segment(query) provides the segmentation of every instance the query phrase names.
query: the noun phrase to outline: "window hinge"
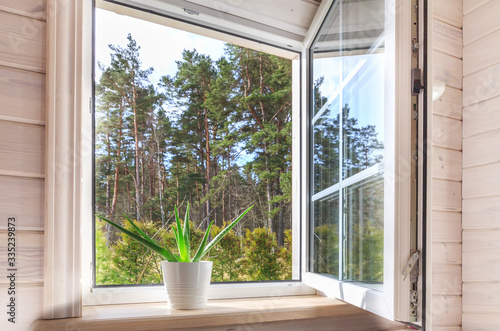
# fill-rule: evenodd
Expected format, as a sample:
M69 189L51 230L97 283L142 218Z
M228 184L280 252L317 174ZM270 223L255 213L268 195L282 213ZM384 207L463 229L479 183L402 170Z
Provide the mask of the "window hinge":
M92 113L93 107L93 101L92 97L89 97L89 113L93 114Z
M411 254L402 271L403 281L410 275L411 290L410 291L410 312L411 322L416 322L418 318L417 310L418 306L418 290L417 286L419 270L418 265L419 255L419 251L413 251Z
M407 277L417 265L417 264L419 257L419 253L418 251L414 251L410 256L406 264L401 273L403 277L403 280L406 280Z
M424 89L424 84L423 86L422 79L421 70L418 68L413 68L411 72L411 77L412 85L411 90L412 88L412 95L416 96L417 95L419 94L422 89Z

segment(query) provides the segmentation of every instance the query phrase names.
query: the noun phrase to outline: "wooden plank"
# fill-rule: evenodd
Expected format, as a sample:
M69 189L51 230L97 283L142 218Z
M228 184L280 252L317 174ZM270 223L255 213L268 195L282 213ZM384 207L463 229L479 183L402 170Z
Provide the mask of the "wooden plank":
M487 314L489 313L500 314L500 283L493 283L489 282L483 283L464 283L463 288L463 309L464 313L476 313Z
M8 322L7 317L7 307L5 307L10 300L10 297L8 293L8 286L2 284L0 287L0 302L6 305L2 309L2 317L0 320L0 329L11 331L23 331L30 330L31 324L36 320L42 317L43 297L43 286L39 285L17 284L16 289L16 316L15 323Z
M464 168L469 167L498 162L500 161L500 128L499 130L487 132L485 133L463 139L463 164Z
M467 14L473 10L474 10L488 2L492 0L463 0L463 13L464 15Z
M462 28L462 20L463 16L462 11L462 0L439 0L437 1L433 1L433 9L434 17L442 21L452 25L458 28Z
M462 330L461 326L444 326L442 327L433 327L432 330L435 331L462 331Z
M460 151L462 150L462 122L458 120L447 118L435 115L432 116L433 126L432 136L433 146L441 147L455 150Z
M20 15L24 15L24 16L37 18L45 20L46 14L46 0L18 0L14 1L10 0L0 0L0 10L5 11L13 12Z
M500 97L495 97L495 98L469 106L464 108L463 117L464 115L463 126L463 133L464 137L469 137L478 134L494 130L500 129Z
M0 122L0 155L3 155L0 159L0 169L15 171L22 171L32 173L44 174L44 149L45 131L43 127L23 124L17 124L6 122Z
M489 1L464 15L463 22L463 27L464 35L463 33L464 45L467 45L499 29L500 27L500 23L498 19L498 14L500 11L500 2L496 0Z
M447 54L442 53L438 51L433 51L433 79L443 81L447 85L458 89L462 89L462 60Z
M465 107L490 99L495 97L500 96L500 84L497 83L500 81L500 63L466 76L463 80L463 103Z
M500 230L463 230L463 269L462 276L464 282L473 282L481 281L485 282L500 281Z
M366 330L370 329L383 330L405 329L403 325L391 322L361 309L334 299L316 296L298 296L294 297L274 297L269 298L210 300L206 308L198 310L175 310L167 309L164 303L92 306L83 307L83 318L44 320L35 321L32 331L51 330L108 330L112 328L119 330L191 330L206 330L212 328L222 330L228 330L230 326L237 325L236 329L247 329L270 330L261 326L267 322L281 322L286 323L293 321L296 330L307 330L311 319L331 318L329 323L318 329L329 330L333 324L340 330ZM276 327L272 330L292 330L289 324L283 324L287 327ZM368 328L370 320L372 325Z
M438 20L433 20L433 49L445 54L461 59L463 55L463 49L462 32L461 28L456 27L452 25L442 22Z
M3 271L12 268L17 269L16 280L25 282L35 283L39 283L43 282L44 257L43 259L44 236L42 232L23 231L16 228L15 235L15 265L13 266L9 265L7 258L8 232L4 231L0 231L0 250L5 253L5 258L0 259L0 265ZM4 285L8 283L8 279L5 276L0 279L0 284ZM7 224L7 219L2 222Z
M462 214L457 212L448 212L432 211L432 219L431 223L432 231L432 242L446 242L450 243L454 242L461 243L462 239Z
M486 36L471 43L464 47L463 52L463 74L466 76L498 63L500 63L500 57L497 55L500 51L500 45L497 40L500 40L500 30L487 35Z
M438 327L443 326L461 326L461 296L453 296L437 295L433 295L431 300L431 307L428 308L431 315L433 327L436 326Z
M487 331L498 330L498 325L500 325L500 315L496 314L474 314L464 313L462 321L462 326L463 330L483 331Z
M462 186L460 182L437 179L432 179L432 193L433 197L432 206L433 210L441 211L445 211L460 212L462 203L462 193L461 195Z
M462 262L462 247L461 243L454 243L436 242L432 242L432 249L433 263L442 264L449 264L460 265Z
M20 178L0 176L0 229L5 229L5 225L4 221L9 217L15 217L17 220L17 227L19 230L26 229L43 229L44 223L44 181L40 179Z
M462 269L460 265L433 263L432 270L432 294L435 295L448 295L446 296L455 295L459 296L462 295Z
M463 215L462 213L463 221L463 229L500 229L500 195L496 196L475 198L468 198L463 200Z
M449 86L447 86L443 94L437 99L433 103L433 114L439 115L459 120L462 120L462 100L463 98L462 91Z
M42 74L0 67L0 101L0 116L6 116L39 121L45 121L45 75Z
M465 168L463 172L463 197L466 198L482 197L489 196L500 195L500 162L469 168Z
M45 22L34 19L24 17L10 13L0 12L0 65L43 73L45 70L46 57L45 52Z
M463 152L439 147L435 147L433 150L432 161L432 176L436 178L452 180L461 181L462 177L462 153Z

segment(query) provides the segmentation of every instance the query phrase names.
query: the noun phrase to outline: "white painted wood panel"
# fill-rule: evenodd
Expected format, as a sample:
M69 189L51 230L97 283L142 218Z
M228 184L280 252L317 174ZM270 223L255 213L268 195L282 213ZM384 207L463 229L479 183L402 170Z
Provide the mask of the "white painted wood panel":
M432 330L435 331L462 331L462 330L461 326L444 326L442 327L433 327Z
M6 117L14 119L18 118L41 122L45 122L45 75L37 73L7 68L0 67L0 120L5 119Z
M463 70L464 76L466 76L498 63L500 63L500 42L499 44L500 36L500 30L498 30L493 33L489 34L478 40L465 46L463 50L463 55L464 61Z
M496 97L486 101L477 103L464 108L463 117L464 115L463 124L463 132L464 138L490 131L500 129L500 97Z
M42 308L43 286L39 285L18 284L16 294L16 323L14 324L7 321L6 307L2 307L2 318L0 318L0 329L7 331L25 331L29 330L33 321L42 317ZM2 306L7 303L10 298L7 291L8 287L2 284L0 287L0 302L2 302Z
M500 63L487 68L464 77L463 82L463 97L464 107L499 96L500 96L500 83Z
M464 15L463 20L463 31L464 45L467 45L499 29L498 18L498 14L500 11L500 1L496 0L491 0Z
M443 94L437 99L433 103L433 112L434 114L459 120L462 120L462 100L463 96L461 90L448 86L447 86Z
M452 25L458 28L462 27L462 0L433 0L433 6L434 18Z
M463 169L463 197L466 198L500 195L500 162L495 163Z
M39 72L45 72L45 22L38 20L0 11L0 65L16 68Z
M462 148L462 121L434 115L432 118L433 124L433 129L432 137L434 146L456 150L461 152Z
M495 196L476 198L468 198L463 200L463 229L500 229L500 195L497 196Z
M45 132L44 128L36 125L20 124L0 121L0 155L3 155L0 159L0 174L2 170L31 173L36 174L44 174L44 153L45 147L44 143L45 137Z
M446 264L434 263L432 267L432 288L433 294L437 295L458 296L462 295L462 270L461 265Z
M463 0L463 13L464 15L467 14L471 11L483 5L492 0ZM440 0L436 0L438 1Z
M462 215L458 212L450 212L432 211L432 220L431 224L432 230L432 241L434 242L461 243L462 239Z
M46 0L0 0L0 11L11 11L20 15L24 15L30 17L35 17L41 19L45 19L46 9Z
M464 283L463 290L463 309L464 313L475 313L486 314L490 313L495 314L500 314L500 297L500 283L493 283L489 282L487 283Z
M462 58L463 50L462 32L461 28L442 22L438 20L433 20L433 49L445 54L450 55L457 58Z
M463 164L464 168L486 164L500 162L500 129L498 130L492 131L463 139L463 154L464 152Z
M500 281L500 230L463 230L463 273L462 277L464 282L491 282Z
M42 232L24 231L16 229L15 236L15 259L16 259L14 268L17 269L16 278L19 282L28 283L43 283L43 254L44 240ZM8 264L7 255L7 248L8 244L7 240L8 236L8 232L2 230L0 233L0 251L5 252L4 255L0 259L0 266L4 271L13 267ZM7 284L8 280L5 276L0 279L0 284ZM2 220L2 223L7 223L7 220Z
M462 323L462 329L465 331L489 331L498 330L498 326L500 325L500 315L496 314L474 314L464 313Z
M436 242L432 242L433 259L433 263L440 264L451 264L460 265L462 262L462 247L461 243L454 243Z
M440 51L433 51L433 78L444 82L448 86L450 86L458 89L462 89L462 60L453 56L439 52Z
M462 320L461 311L462 300L461 296L454 296L436 295L432 295L432 303L429 309L432 316L433 326L457 326L461 325L461 318Z
M462 152L460 151L438 147L433 148L432 176L435 178L453 180L460 181L462 178Z
M44 225L44 181L40 179L23 178L17 177L0 176L0 230L6 230L5 220L10 217L17 217L17 230L42 230Z
M432 189L433 195L432 208L433 210L442 211L460 212L462 204L462 196L461 192L462 186L460 182L454 181L445 180L437 179L432 179Z

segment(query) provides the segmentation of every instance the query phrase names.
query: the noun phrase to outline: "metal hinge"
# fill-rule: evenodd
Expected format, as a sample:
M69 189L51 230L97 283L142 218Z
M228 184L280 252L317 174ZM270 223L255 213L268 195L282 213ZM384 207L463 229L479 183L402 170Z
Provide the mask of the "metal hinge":
M407 277L416 266L417 266L419 257L419 253L418 251L414 251L410 256L401 273L403 277L403 280L406 280Z
M404 281L410 274L411 291L410 289L410 314L412 322L416 322L418 316L417 312L418 304L418 289L417 285L419 272L418 263L419 257L420 255L418 251L413 251L410 256L403 269L401 273Z
M93 98L91 97L89 97L89 105L88 103L89 109L89 113L91 113L92 115L93 111Z

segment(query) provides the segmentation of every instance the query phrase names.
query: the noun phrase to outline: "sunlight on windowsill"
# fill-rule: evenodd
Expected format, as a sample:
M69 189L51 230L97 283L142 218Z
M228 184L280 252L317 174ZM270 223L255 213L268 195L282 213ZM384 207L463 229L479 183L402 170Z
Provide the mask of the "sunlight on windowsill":
M311 329L322 330L329 327L334 323L336 328L344 330L358 330L371 329L375 326L376 330L401 330L405 329L403 325L389 321L341 301L315 295L297 296L239 299L210 300L206 308L198 310L173 310L168 308L165 303L130 304L124 305L88 306L83 308L83 317L79 318L48 320L37 320L32 327L33 331L52 330L109 330L113 327L117 330L176 330L180 329L207 330L251 329L266 330L292 329L297 330Z

